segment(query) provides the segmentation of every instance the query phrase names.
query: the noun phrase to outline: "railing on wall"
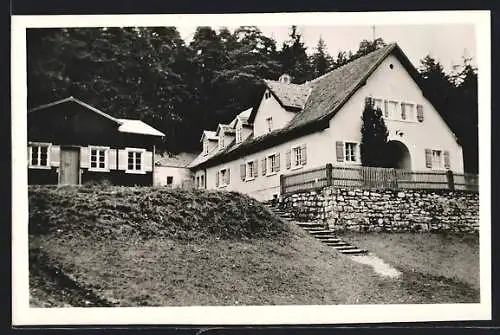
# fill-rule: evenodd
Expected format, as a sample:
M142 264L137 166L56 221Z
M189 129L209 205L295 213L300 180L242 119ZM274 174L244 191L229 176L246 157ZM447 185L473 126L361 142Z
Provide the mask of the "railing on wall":
M334 166L328 163L325 167L301 171L285 175L281 175L280 181L281 193L282 195L329 186L346 187L372 189L438 189L457 190L478 191L478 175L465 173L461 174L456 174L451 171L411 171L389 168L367 167L352 167Z

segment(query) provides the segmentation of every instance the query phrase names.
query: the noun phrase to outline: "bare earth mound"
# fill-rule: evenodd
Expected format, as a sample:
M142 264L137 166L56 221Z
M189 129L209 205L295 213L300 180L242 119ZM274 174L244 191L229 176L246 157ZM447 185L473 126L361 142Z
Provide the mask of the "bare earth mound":
M281 221L262 205L249 197L237 193L169 190L155 188L91 187L30 187L30 289L32 306L136 306L321 304L431 303L479 302L479 291L468 284L454 278L443 278L420 267L418 272L409 273L403 268L404 275L397 279L387 278L378 275L368 266L360 264L320 243L296 226Z

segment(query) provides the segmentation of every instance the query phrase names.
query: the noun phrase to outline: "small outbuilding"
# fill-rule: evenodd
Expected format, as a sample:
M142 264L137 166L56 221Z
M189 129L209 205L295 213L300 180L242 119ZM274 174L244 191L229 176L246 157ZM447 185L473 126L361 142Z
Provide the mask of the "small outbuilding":
M77 185L92 182L104 182L116 185L153 185L155 143L165 135L161 132L140 120L116 118L74 97L70 97L28 110L28 184L52 184Z

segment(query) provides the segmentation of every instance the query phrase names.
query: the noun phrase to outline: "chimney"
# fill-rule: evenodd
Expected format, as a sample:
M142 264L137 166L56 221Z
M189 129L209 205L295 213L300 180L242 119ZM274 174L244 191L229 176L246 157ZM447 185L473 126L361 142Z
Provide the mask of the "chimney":
M278 80L280 83L289 84L290 84L292 79L290 75L286 74L282 74L279 78Z

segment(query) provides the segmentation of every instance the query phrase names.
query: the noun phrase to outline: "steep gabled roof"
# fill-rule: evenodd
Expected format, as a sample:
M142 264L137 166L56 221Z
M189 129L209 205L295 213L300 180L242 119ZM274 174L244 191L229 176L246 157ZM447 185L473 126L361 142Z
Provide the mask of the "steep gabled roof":
M235 133L235 131L230 125L224 124L219 124L216 131L216 135L218 136L221 130L224 130L224 133L230 135Z
M240 120L240 122L244 125L250 124L249 123L249 118L252 111L252 108L250 108L243 111L239 114L237 115L236 119Z
M281 105L291 108L302 109L305 103L310 92L310 88L306 86L288 83L284 83L277 81L268 80L264 80L264 81L271 92L277 98Z
M288 124L284 127L258 137L251 136L237 145L228 147L214 155L210 159L203 162L202 166L211 166L237 157L242 154L252 153L265 148L282 143L294 138L319 130L327 128L330 120L342 107L366 82L368 78L388 56L392 54L397 57L403 66L420 88L424 91L418 72L397 44L393 43L354 60L312 81L299 85L278 83L270 81L265 81L272 92L276 94L269 86L270 85L282 94L285 90L279 91L282 86L292 86L287 92L286 102L294 101L297 106L307 91L307 98L304 102L303 109L296 114ZM251 123L256 114L255 109L250 117Z
M205 155L204 153L200 153L191 163L187 165L188 168L192 168L196 166L198 166L207 161L218 153L218 148L217 146L215 147Z
M311 91L311 88L304 85L293 84L289 83L283 83L278 81L270 80L263 80L266 86L282 107L286 110L296 112L302 110L307 99ZM254 108L249 115L248 122L252 123L254 119L258 108Z
M98 109L85 103L82 101L72 96L66 98L62 99L46 104L35 107L28 110L28 114L29 113L49 108L57 105L66 103L71 102L76 103L102 116L118 124L122 123L117 119L106 113L105 113Z
M318 121L322 119L330 119L357 90L365 84L366 80L387 56L395 50L400 48L395 43L374 51L364 56L354 60L338 68L315 80L305 84L313 89L302 111L297 114L291 121L288 126L292 128L306 124L313 121Z
M108 114L92 106L87 104L80 100L71 96L70 97L58 100L51 103L46 104L38 106L27 111L30 113L42 110L58 105L66 103L75 103L117 124L119 132L145 135L162 137L166 135L145 123L140 120L130 119L123 119L115 118Z
M204 130L200 139L200 142L203 141L204 136L205 138L206 136L208 140L212 140L216 141L218 140L218 136L217 136L215 131Z

